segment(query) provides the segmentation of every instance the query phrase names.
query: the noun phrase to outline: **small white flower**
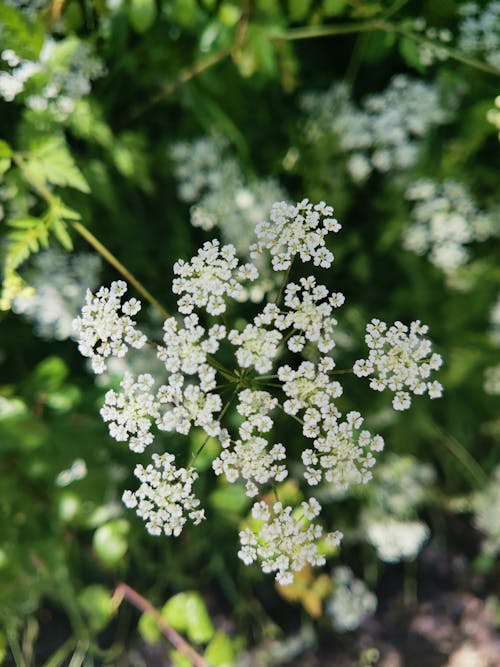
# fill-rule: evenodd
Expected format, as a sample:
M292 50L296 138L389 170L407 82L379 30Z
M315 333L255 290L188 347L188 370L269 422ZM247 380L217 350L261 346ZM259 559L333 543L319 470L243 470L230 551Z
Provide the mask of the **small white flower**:
M313 566L322 566L325 562L325 557L318 552L318 541L324 537L331 543L338 543L342 536L339 532L325 534L321 526L311 522L320 514L321 506L314 498L310 501L301 503L301 509L294 510L289 506L285 507L278 501L271 508L262 501L256 503L252 509L252 516L259 524L240 532L241 548L238 555L247 565L259 559L264 573L275 573L275 580L282 585L290 585L293 581L294 573L299 571L308 563Z
M183 295L178 300L179 311L184 314L191 314L195 308L204 308L209 314L220 315L226 311L225 296L238 300L244 291L240 281L255 280L259 274L256 267L250 264L239 266L234 246L230 245L220 246L219 240L213 240L205 243L196 256L192 258L189 263L179 259L174 266L174 272L178 277L173 280L172 291L176 294Z
M402 560L414 560L429 537L430 533L428 526L420 521L402 521L388 517L381 520L366 519L366 532L368 540L375 548L378 556L382 561L390 563L398 562Z
M170 454L153 454L153 463L145 467L137 465L135 469L135 475L141 483L139 487L135 492L125 491L122 498L125 505L136 510L137 515L145 521L148 532L153 535L161 534L179 536L188 518L198 525L205 517L204 510L198 509L200 502L192 492L192 487L199 474L192 468L176 468L173 464L175 457Z
M100 374L106 370L106 359L111 356L122 357L126 354L128 347L141 348L146 344L146 336L136 328L136 324L126 312L136 314L140 309L140 302L135 299L125 302L122 306L121 297L127 292L127 284L121 280L111 283L110 289L102 286L94 296L88 289L86 297L86 304L82 308L80 316L75 319L73 325L78 342L79 351L82 355L91 359L94 372Z
M373 452L378 453L384 448L384 442L380 435L373 436L368 430L360 431L363 420L358 412L351 411L346 416L346 420L331 423L329 428L324 435L315 439L313 443L314 449L305 449L301 457L306 468L304 475L309 484L315 485L324 480L335 485L338 490L343 491L351 484L367 483L372 477L371 469L376 462Z
M130 373L126 372L124 377L120 384L122 391L118 393L111 389L105 394L105 402L100 412L102 418L108 425L110 436L119 442L128 441L131 450L137 452L143 452L145 448L153 442L154 438L151 432L151 426L153 421L159 418L160 414L156 394L151 391L155 383L153 377L148 374L139 375L136 382Z
M394 393L393 406L395 410L407 410L411 404L410 392L416 395L428 394L430 398L439 398L442 394L442 385L436 381L428 381L431 371L439 369L442 364L442 359L440 355L432 352L432 345L430 340L424 337L429 328L418 321L412 322L409 327L397 321L389 329L386 323L374 318L367 326L365 340L370 350L368 359L362 359L355 362L353 371L358 377L373 376L369 386L376 391L382 391L387 388Z
M323 202L314 205L305 199L293 206L283 202L278 202L272 205L269 222L260 222L255 229L259 241L251 248L251 256L256 257L266 249L270 251L272 258L272 266L275 271L281 271L289 268L294 257L298 254L303 262L313 261L314 265L329 268L333 261L333 254L325 247L325 237L330 232L338 232L341 227L337 220L332 217L334 209Z
M347 567L336 567L332 573L332 579L335 587L332 595L326 604L326 611L331 618L334 629L340 632L349 632L358 628L365 618L373 614L377 607L377 597L370 592L363 581L354 577L352 570Z

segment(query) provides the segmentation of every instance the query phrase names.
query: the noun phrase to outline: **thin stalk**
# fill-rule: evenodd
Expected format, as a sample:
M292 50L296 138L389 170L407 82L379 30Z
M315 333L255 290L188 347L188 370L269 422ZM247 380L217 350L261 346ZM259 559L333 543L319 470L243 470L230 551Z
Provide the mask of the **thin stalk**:
M382 21L377 24L377 29L402 35L418 43L438 49L446 53L448 57L469 66L487 73L500 77L500 70L494 66L471 57L467 56L452 48L435 41L424 36L419 33L404 28L395 24Z
M191 662L194 667L209 667L208 664L202 656L176 632L152 604L124 582L119 582L115 590L113 597L117 606L120 605L123 599L127 599L131 604L144 613L150 614L163 634L179 652L186 656Z
M154 306L165 320L169 317L169 313L161 305L140 282L86 227L79 222L75 221L72 224L73 228L110 264L149 302L153 306Z
M75 647L75 639L72 637L56 650L56 651L43 665L43 667L60 667L67 658L69 654Z
M19 642L13 629L9 628L6 633L7 638L7 642L9 646L12 656L17 667L28 667L24 659Z
M228 409L237 392L237 387L229 399L226 403L218 416L218 419L221 420L224 416ZM209 439L214 436L207 435L203 442L193 456L190 465L193 465L196 459L203 450L207 443Z
M414 31L404 28L397 24L378 19L368 21L347 23L339 25L307 26L282 32L272 32L268 37L273 40L291 41L346 34L353 34L365 32L379 31L398 34L421 44L443 51L451 59L484 72L500 77L500 70L494 66L463 54L452 48L428 38Z
M468 472L472 479L477 483L479 487L483 487L487 483L488 479L486 475L479 464L464 446L451 434L442 427L435 423L435 429L443 438L442 442L447 448L464 467Z
M343 374L351 374L354 372L353 369L338 369L340 370L333 369L335 370L328 371L328 375Z
M283 32L270 32L269 38L274 41L292 41L322 37L335 35L352 34L363 32L369 32L376 29L377 22L372 19L367 21L356 21L351 23L347 23L334 25L306 26L304 27L291 29Z
M280 287L277 295L274 301L276 305L278 304L281 298L284 289L288 282L288 279L293 265L294 259L295 258L293 258L286 272Z
M169 314L140 282L90 231L90 230L78 221L71 221L72 228L81 236L112 266L153 306L158 310L164 319L168 318ZM59 198L54 195L50 190L31 173L23 157L16 152L13 156L14 161L26 178L28 182L49 205L52 206L59 204Z

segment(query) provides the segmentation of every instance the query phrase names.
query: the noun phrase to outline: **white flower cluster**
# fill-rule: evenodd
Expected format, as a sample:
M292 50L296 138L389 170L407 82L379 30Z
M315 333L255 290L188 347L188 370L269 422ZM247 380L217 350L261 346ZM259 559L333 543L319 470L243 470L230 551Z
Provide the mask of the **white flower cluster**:
M500 505L500 465L493 472L491 478L485 488L475 495L472 502L474 514L474 525L484 534L485 538L482 543L482 550L486 555L494 558L500 554L500 514L497 509Z
M234 246L229 244L221 247L218 240L207 241L190 262L179 260L174 264L174 272L178 277L174 279L172 286L173 294L185 294L178 301L178 308L181 313L186 314L192 313L194 308L205 308L209 314L218 315L226 311L225 296L238 300L242 296L243 290L241 282L254 280L259 276L256 267L251 264L239 265Z
M33 293L20 295L13 300L12 311L24 316L34 323L36 333L42 338L63 340L73 336L72 323L84 302L87 288L93 288L98 284L101 261L97 255L86 253L69 255L53 248L39 253L34 257L32 269L26 271L26 280L33 288Z
M244 256L248 255L248 249L254 238L256 224L265 218L274 202L286 198L286 193L273 179L259 180L247 180L244 176L238 161L231 156L223 140L203 137L189 142L178 142L172 146L170 154L175 166L175 174L178 181L178 193L182 200L193 204L191 211L191 221L193 225L208 231L218 226L225 241L234 245L239 255Z
M91 359L93 369L96 374L100 374L106 370L106 359L111 356L124 357L129 345L135 348L142 348L146 342L146 337L138 330L132 317L140 311L141 305L137 299L133 298L121 304L121 297L127 292L127 284L121 280L112 283L110 288L101 287L94 296L88 289L86 296L86 303L83 307L80 315L73 322L74 331L79 343L78 347L81 354Z
M389 454L383 462L377 466L372 483L370 487L370 492L383 516L390 515L399 518L406 518L413 515L417 507L423 503L430 486L436 481L436 474L434 469L430 464L424 463L409 455L404 456Z
M145 520L148 532L153 535L161 534L179 536L188 517L195 524L199 524L205 517L204 510L197 509L201 501L193 494L192 487L199 474L192 468L176 468L173 464L175 457L169 454L153 454L153 463L145 467L140 464L136 466L134 473L141 483L138 489L134 492L126 490L123 495L123 502L129 508L134 508L138 516Z
M341 421L342 415L335 405L335 399L341 396L342 388L339 382L330 379L328 374L334 369L334 361L326 356L316 365L308 361L302 362L295 372L287 365L278 368L278 377L283 384L283 391L287 397L283 407L285 413L295 416L302 410L303 436L313 439L313 448L303 450L302 460L306 468L304 476L308 483L314 486L325 480L334 484L340 490L345 490L352 483L366 483L371 477L370 469L375 463L373 452L382 451L384 443L380 435L373 436L366 430L358 432L363 422L361 415L353 411L347 414L345 421Z
M245 389L239 393L238 413L246 418L239 428L240 438L233 443L226 431L221 438L223 449L221 453L213 462L213 468L216 475L224 474L229 482L233 483L240 477L246 481L246 492L248 496L253 497L259 493L259 485L283 481L288 473L285 465L276 463L286 459L286 452L284 446L279 442L270 447L266 438L260 436L272 430L273 422L269 414L277 405L278 401L267 392Z
M381 520L372 520L366 521L365 530L368 541L376 550L378 556L383 562L393 563L405 560L414 560L429 537L430 531L427 525L420 521L405 521L390 517L385 517Z
M102 418L108 425L110 436L119 442L128 442L131 450L135 452L143 452L145 448L153 442L153 436L151 432L151 419L159 419L159 412L155 393L151 392L155 383L154 378L148 374L139 375L136 382L131 374L127 372L120 384L122 391L118 393L110 389L105 396L105 402L100 412Z
M487 394L494 395L500 395L500 364L496 364L496 365L486 368L484 374L484 390Z
M372 376L370 387L376 391L383 391L387 388L395 394L392 404L395 410L407 410L411 404L410 392L416 395L428 394L431 399L440 397L442 393L442 385L436 381L428 381L432 371L439 369L442 364L441 355L432 352L431 340L424 338L429 329L418 320L411 323L409 327L397 321L388 328L387 324L374 318L366 327L365 341L370 350L368 359L360 359L355 362L353 370L358 377Z
M453 39L453 35L450 30L443 28L438 29L432 26L428 27L425 19L421 17L417 17L413 24L413 29L418 32L422 32L428 41L424 42L418 44L418 51L420 63L425 67L433 65L437 61L445 61L448 57L448 52L446 48Z
M321 566L326 562L325 557L318 551L318 541L323 538L328 545L337 546L343 537L339 531L325 534L321 526L311 522L320 514L321 506L313 497L309 502L304 501L294 512L291 506L283 506L281 502L277 502L271 507L262 501L255 503L252 509L252 515L255 525L240 532L241 548L238 555L245 564L250 564L258 559L262 562L262 570L267 573L275 572L276 581L282 585L290 585L293 581L293 573L299 571L308 563L313 566Z
M296 283L283 284L275 302L267 303L252 320L229 329L230 302L239 302L243 282L259 277L255 264L239 265L234 246L212 241L206 242L190 261L179 260L174 267L173 293L177 295L177 308L184 318L168 317L163 324L163 343L155 348L158 363L167 379L161 384L155 373L125 374L119 390L108 390L101 413L112 437L140 453L153 443L156 431L173 431L187 436L195 425L219 442L220 450L212 462L213 471L231 483L241 480L252 499L287 478L287 450L272 437L274 413L278 408L301 423L304 436L312 440L312 446L301 453L305 479L312 487L325 480L343 489L351 484L368 482L376 453L384 447L382 438L362 429L363 419L356 410L343 415L335 403L344 390L334 377L335 363L327 354L335 346L335 309L344 304L343 294L331 292L311 276L302 278ZM314 496L297 508L276 502L272 508L257 498L247 528L242 531L240 556L247 564L259 559L265 572L275 572L279 583L290 583L294 573L306 564L321 565L325 559L319 548L320 539L337 545L342 535L336 531L325 536L319 523L312 523L322 510ZM270 222L259 225L257 253L269 249L275 271L290 267L295 257L329 267L334 256L325 247L326 232L340 229L330 207L323 203L314 205L305 200L292 207L279 201L273 208ZM126 283L114 282L109 289L102 287L95 296L88 292L87 301L75 323L81 353L91 358L95 373L103 372L110 356L123 357L129 346L141 348L147 341L132 318L141 308L135 298L121 305ZM194 468L175 468L171 454L153 457L154 464L135 469L142 484L137 492L125 492L124 501L146 520L149 532L179 535L187 516L198 521L198 502L190 491L196 476ZM389 387L400 381L409 386L408 354L420 374L437 366L438 354L428 359L430 342L416 338L427 330L413 323L409 338L403 325L396 323L377 348L377 357L370 360L373 372L380 373L383 353L389 358L384 371ZM278 361L279 355L301 353L306 345L314 360L289 365ZM232 418L225 427L222 418L236 396L236 411L242 418L235 434ZM281 389L285 397L282 405L273 388ZM223 402L222 395L233 387L232 397ZM232 355L234 363L229 369L224 365ZM429 392L436 394L436 386L429 386Z
M459 7L459 12L462 17L459 27L457 46L460 51L469 55L480 55L490 64L500 69L500 2L496 0L491 0L484 5L474 2L467 2Z
M370 591L362 580L356 578L350 567L341 566L334 569L332 573L332 578L335 587L332 595L326 605L326 611L331 619L334 629L339 632L349 632L357 629L365 619L376 611L377 605L377 597Z
M60 487L65 487L76 481L78 481L85 478L87 474L87 466L85 461L80 458L76 458L72 463L70 467L60 472L55 481L56 485Z
M284 295L284 305L289 309L288 313L276 315L275 320L276 327L281 330L292 328L300 333L292 336L287 343L289 349L293 352L298 352L302 351L307 341L315 343L321 353L328 353L335 345L333 334L337 321L332 315L332 309L340 307L345 301L344 295L340 293L329 294L328 289L323 285L316 284L316 279L312 276L308 277L300 279L300 285L289 283L286 287Z
M446 273L451 274L466 263L470 255L467 245L475 241L484 241L499 231L494 216L479 209L465 186L459 182L448 180L438 183L428 179L420 179L407 190L406 197L412 204L411 222L403 233L403 247L420 255L428 254L429 261Z
M259 327L254 324L247 324L243 331L231 330L228 337L229 340L237 349L235 354L240 368L248 368L253 367L260 373L265 373L271 370L274 357L277 355L279 346L282 336L280 332L275 330L269 330Z
M11 71L0 72L0 96L7 101L12 101L21 93L26 92L25 104L28 108L38 111L49 111L59 120L65 120L74 109L76 101L90 93L92 81L104 74L105 70L102 63L93 53L90 45L74 37L70 37L55 43L51 38L46 39L37 61L31 61L20 58L14 51L7 49L1 53L1 57ZM35 74L39 75L36 80L32 79Z
M411 168L419 157L420 142L432 127L446 123L450 117L449 106L437 86L402 75L395 75L384 92L367 96L359 109L351 99L349 88L344 84L335 83L327 91L306 94L302 100L302 107L307 116L305 127L306 141L313 145L324 145L325 141L333 142L333 147L348 156L347 169L352 179L358 183L364 182L373 170L385 173L393 169L401 170Z
M289 269L294 257L298 254L302 262L313 261L314 265L329 269L333 261L333 255L325 245L325 237L330 232L338 232L341 227L337 220L333 217L333 207L327 206L324 202L314 205L305 199L295 205L290 205L285 202L277 202L272 206L270 214L270 221L262 221L256 227L257 243L251 246L251 257L255 258L266 249L270 251L272 258L272 266L274 271L280 271Z
M7 102L13 101L24 90L26 82L41 69L38 63L19 58L15 52L10 49L6 49L0 54L1 58L11 71L0 71L0 97Z
M306 469L304 476L310 485L318 485L323 479L335 485L339 491L345 490L352 484L365 484L372 478L371 468L377 463L372 452L380 452L384 446L384 441L380 435L373 436L368 430L360 430L363 423L363 419L359 412L352 411L347 414L344 422L335 421L323 436L316 438L313 444L315 449L306 449L302 454L302 459Z

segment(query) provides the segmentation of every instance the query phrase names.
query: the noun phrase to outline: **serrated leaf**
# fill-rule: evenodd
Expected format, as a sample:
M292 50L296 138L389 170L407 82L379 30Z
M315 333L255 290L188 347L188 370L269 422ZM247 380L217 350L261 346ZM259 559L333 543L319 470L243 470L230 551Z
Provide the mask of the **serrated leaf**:
M63 187L67 186L72 187L85 193L89 193L90 189L83 175L77 166L69 150L63 137L50 137L36 142L32 149L30 157L26 161L26 170L37 179L43 182Z
M66 250L70 251L73 249L73 245L72 240L67 230L67 226L63 221L59 219L60 220L54 220L52 224L51 229L57 239Z
M41 220L32 216L24 216L19 218L15 218L7 221L7 225L11 227L22 229L30 229L36 227L40 224Z

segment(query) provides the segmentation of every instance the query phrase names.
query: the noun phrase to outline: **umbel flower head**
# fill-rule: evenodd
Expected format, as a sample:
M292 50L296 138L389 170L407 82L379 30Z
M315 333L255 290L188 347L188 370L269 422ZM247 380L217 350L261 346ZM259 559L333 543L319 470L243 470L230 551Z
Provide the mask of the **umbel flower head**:
M253 263L241 264L232 245L221 246L217 240L206 242L193 258L175 263L173 286L180 315L166 318L157 344L158 373L125 374L118 391L108 390L101 413L111 436L137 453L159 445L155 442L158 432L167 431L187 437L195 426L220 443L212 461L213 473L231 483L243 484L247 495L255 500L250 517L241 531L239 557L248 565L258 560L264 572L272 572L280 584L288 584L305 564L320 566L325 563L324 544L339 545L341 533L321 526L321 505L310 492L324 482L344 490L350 485L369 482L377 454L385 447L382 437L363 428L363 416L354 409L344 414L338 400L344 395L335 363L329 354L334 347L338 312L344 301L342 293L331 291L312 275L288 280L295 260L329 269L334 259L326 236L341 229L330 206L303 201L293 205L278 201L272 208L269 221L256 226L257 240L251 251L260 260L269 258L282 283L277 296L260 306L253 319L243 319L239 303L248 283L258 278L259 270ZM387 387L396 393L394 408L408 407L409 392L438 396L442 387L428 378L441 362L439 355L432 354L426 327L415 321L409 328L397 322L390 327L375 319L368 327L366 340L371 350L369 359L356 362L355 368L340 371L372 376L371 387L377 390ZM124 502L142 517L150 534L179 535L188 519L197 524L205 516L193 489L197 479L196 458L178 453L184 467L179 467L171 453L153 454L151 464L134 469L141 486L124 494ZM135 298L121 305L127 285L120 281L87 296L87 302L75 324L81 353L91 358L95 373L101 373L109 356L123 357L129 346L142 347L147 341L132 318L141 308ZM296 506L280 500L280 484L293 472L300 475L306 499ZM303 444L301 451L275 435L282 423L290 434L290 422ZM276 499L272 505L262 500L272 489Z

